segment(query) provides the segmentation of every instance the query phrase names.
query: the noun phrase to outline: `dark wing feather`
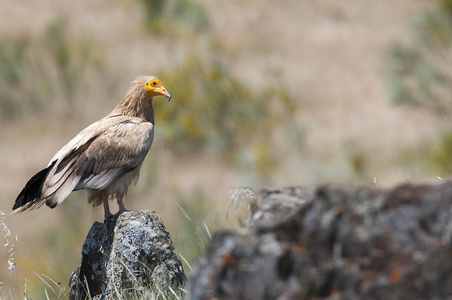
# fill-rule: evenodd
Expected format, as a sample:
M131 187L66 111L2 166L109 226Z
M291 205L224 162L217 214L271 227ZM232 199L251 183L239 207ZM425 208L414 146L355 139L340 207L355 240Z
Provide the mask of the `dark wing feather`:
M54 165L53 164L40 171L31 178L19 194L16 199L12 210L17 210L20 212L29 209L37 208L43 204L43 202L33 202L33 200L39 198L42 192L42 188L45 180L49 172Z

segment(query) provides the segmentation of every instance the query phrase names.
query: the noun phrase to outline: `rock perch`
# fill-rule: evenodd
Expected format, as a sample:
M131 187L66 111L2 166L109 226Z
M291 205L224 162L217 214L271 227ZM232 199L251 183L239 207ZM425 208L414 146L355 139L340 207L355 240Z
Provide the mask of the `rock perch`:
M112 299L138 297L148 294L180 295L186 279L181 262L175 252L172 240L161 219L155 212L142 210L125 212L118 216L104 223L95 222L88 234L82 250L82 259L79 268L72 273L69 285L70 290L69 299L83 299L97 296L101 299Z
M189 299L380 299L452 299L452 182L448 181L437 185L417 185L405 184L384 192L375 188L351 188L336 186L325 186L314 189L296 187L281 189L269 189L259 192L251 203L251 216L247 226L239 231L225 230L216 233L206 251L191 273L189 280Z

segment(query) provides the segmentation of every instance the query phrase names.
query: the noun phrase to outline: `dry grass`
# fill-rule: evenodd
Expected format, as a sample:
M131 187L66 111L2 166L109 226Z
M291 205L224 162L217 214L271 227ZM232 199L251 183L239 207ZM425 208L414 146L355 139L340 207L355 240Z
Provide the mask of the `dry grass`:
M426 113L392 107L384 85L383 54L394 41L409 40L412 20L417 12L431 5L424 0L380 1L308 1L286 0L277 5L269 1L231 1L227 3L199 0L207 8L211 16L210 38L220 41L224 60L234 73L248 85L258 88L267 85L270 75L278 74L298 103L300 111L293 123L304 128L305 136L302 143L278 145L284 153L280 168L269 181L272 185L313 184L329 181L358 181L348 163L348 143L356 144L366 158L368 177L360 180L371 185L375 176L380 187L411 179L432 178L432 174L416 173L396 163L397 155L434 138L442 124ZM123 95L134 76L141 73L158 75L158 70L175 69L185 58L186 54L195 51L208 55L210 49L203 41L207 36L171 36L158 38L145 32L139 20L140 8L137 1L80 1L66 2L46 0L42 1L0 1L0 37L21 37L27 39L38 39L54 19L63 13L69 15L69 34L75 37L81 35L89 36L106 51L102 55L106 69L102 76L89 75L95 80L92 86L81 92L72 100L77 116L65 114L55 117L61 108L47 110L41 114L31 114L13 123L3 123L0 132L0 210L8 212L17 194L31 175L45 165L57 150L82 128L109 113ZM228 192L233 186L251 186L258 190L262 183L249 171L231 167L214 156L173 157L159 140L159 131L157 123L155 143L145 163L138 186L131 189L125 205L130 209L153 209L159 213L171 232L177 229L183 216L169 197L184 198L201 189L209 211L215 215L225 215L229 203ZM74 270L79 261L68 261L60 278L56 278L55 271L46 269L47 261L35 261L43 253L53 251L46 243L67 219L67 212L60 207L53 210L43 208L38 211L5 219L13 234L21 237L15 246L17 269L13 277L6 273L7 252L0 252L0 275L4 284L3 288L23 286L27 277L33 294L39 287L33 272L44 274L64 283L70 278L67 270ZM78 216L85 232L95 220L102 220L102 210L88 207L83 193L76 193L70 200L80 211ZM75 258L84 240L82 235L72 241L76 249L65 249ZM167 105L178 105L176 99Z

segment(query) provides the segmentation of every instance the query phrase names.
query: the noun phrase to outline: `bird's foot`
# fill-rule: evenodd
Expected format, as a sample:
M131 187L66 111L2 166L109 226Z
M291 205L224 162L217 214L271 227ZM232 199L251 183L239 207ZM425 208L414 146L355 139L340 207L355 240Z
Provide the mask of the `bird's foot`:
M114 215L110 213L107 215L106 213L104 217L104 222L110 221L114 216Z
M122 214L123 212L127 212L130 210L121 210L117 212L117 213L112 215L111 218L115 218Z
M106 214L104 222L106 222L116 218L124 212L128 212L130 210L123 209L125 210L119 210L117 213L113 214L110 213L108 216Z

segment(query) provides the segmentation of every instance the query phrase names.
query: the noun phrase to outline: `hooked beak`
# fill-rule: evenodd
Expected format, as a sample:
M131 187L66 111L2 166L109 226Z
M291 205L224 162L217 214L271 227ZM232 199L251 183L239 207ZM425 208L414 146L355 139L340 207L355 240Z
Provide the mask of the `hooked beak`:
M167 92L168 93L166 93L162 95L168 98L168 103L171 99L171 94Z
M163 86L161 86L161 87L155 90L155 92L167 98L168 98L168 103L171 99L171 94L167 92L166 88Z

